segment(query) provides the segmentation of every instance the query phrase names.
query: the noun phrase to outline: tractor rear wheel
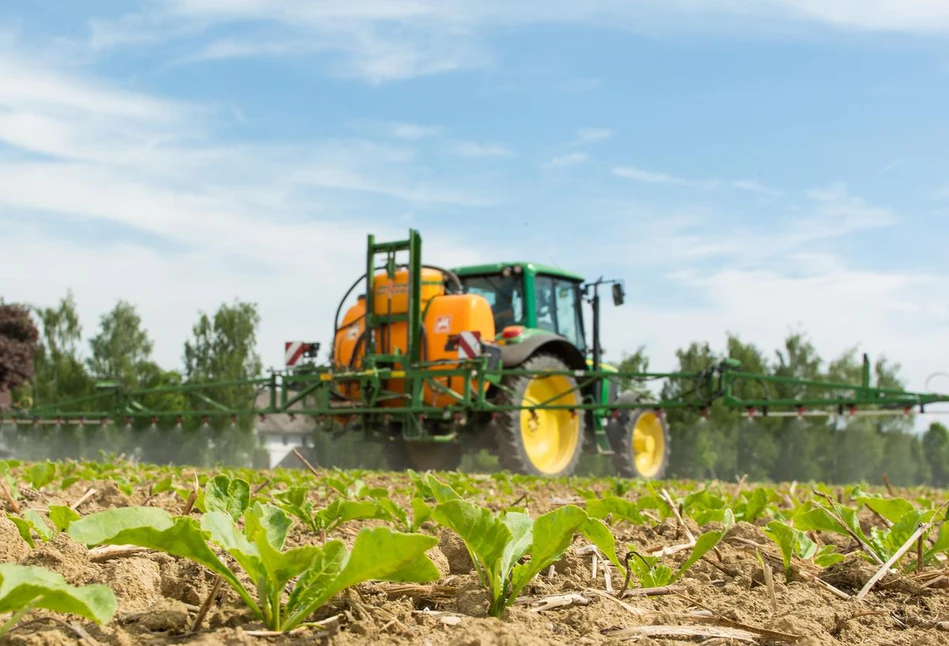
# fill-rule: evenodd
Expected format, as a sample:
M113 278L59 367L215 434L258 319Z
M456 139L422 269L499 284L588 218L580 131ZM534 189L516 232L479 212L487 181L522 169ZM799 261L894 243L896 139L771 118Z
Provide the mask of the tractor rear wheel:
M393 470L401 471L409 469L420 471L453 471L458 469L461 464L463 453L463 448L461 444L456 442L407 442L400 437L385 446L386 457L389 465Z
M585 417L582 410L555 409L534 411L519 409L500 413L496 433L499 462L502 468L517 473L551 477L568 476L574 471L582 452L585 426ZM541 404L566 405L580 405L583 401L573 376L559 375L543 376L542 371L570 371L569 367L558 357L548 354L538 354L524 362L518 369L539 373L532 376L515 376L505 379L498 404L522 407Z
M614 451L613 462L618 474L623 477L656 480L663 478L669 461L670 451L669 431L664 418L651 409L631 409L620 411L619 416L608 424L607 432ZM636 394L621 394L617 401L627 403L640 400Z

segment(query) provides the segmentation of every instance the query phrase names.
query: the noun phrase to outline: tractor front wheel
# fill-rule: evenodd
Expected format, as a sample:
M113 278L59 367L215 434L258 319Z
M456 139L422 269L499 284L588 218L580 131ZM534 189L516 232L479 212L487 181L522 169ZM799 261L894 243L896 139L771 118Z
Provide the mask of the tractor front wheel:
M557 357L549 354L537 354L517 368L536 374L510 377L503 383L498 403L520 408L500 413L497 430L497 443L499 462L502 468L517 473L550 477L569 476L575 469L582 451L585 423L583 410L577 409L546 409L528 410L535 405L579 406L582 400L576 381L571 375L544 375L543 371L570 371L569 367Z
M614 451L613 462L618 474L623 477L656 480L663 478L669 461L670 445L668 428L664 418L651 409L631 409L620 411L619 416L608 424L607 431ZM621 395L617 401L628 402L637 400L635 395Z

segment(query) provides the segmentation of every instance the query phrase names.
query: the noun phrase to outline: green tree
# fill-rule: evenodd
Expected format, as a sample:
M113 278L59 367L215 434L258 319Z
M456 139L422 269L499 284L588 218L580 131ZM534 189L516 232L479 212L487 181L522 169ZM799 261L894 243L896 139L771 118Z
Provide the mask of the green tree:
M747 475L749 479L761 481L769 477L778 454L778 448L775 442L775 430L780 422L773 418L759 418L740 422L737 418L729 426L729 431L722 436L734 443L733 462L729 464L722 463L719 468L720 472L736 476ZM772 370L760 349L753 345L744 343L735 335L729 335L727 341L728 357L740 362L742 371L760 374L769 374ZM734 394L746 400L769 398L770 392L757 380L741 380L734 384Z
M911 480L913 472L918 470L920 466L915 460L911 438L906 437L911 430L912 422L899 416L872 418L858 418L844 421L835 435L837 449L830 458L833 464L825 478L838 483L852 483L864 481L874 483L881 483L884 472L892 479ZM830 381L857 384L861 383L863 376L863 360L858 357L857 348L851 348L829 363L825 379ZM871 364L871 384L877 387L900 389L905 387L899 376L899 365L891 363L883 356ZM836 394L845 400L854 396L853 390L842 389Z
M930 469L931 479L931 484L938 487L944 487L949 486L949 429L940 422L932 422L924 434L922 440L922 449Z
M184 346L185 377L188 382L227 381L252 379L261 375L262 363L256 351L256 336L260 318L255 304L236 302L232 305L222 304L212 318L203 312L192 329L193 337ZM210 426L214 430L212 459L218 461L234 461L246 464L255 448L252 437L253 417L239 415L235 428L231 428L231 419L218 417L211 417ZM254 385L235 385L210 389L205 388L189 397L190 408L197 410L207 410L210 414L216 409L202 397L211 398L220 405L234 409L245 409L253 403L256 393Z
M136 388L142 386L142 378L146 369L150 369L149 363L153 345L147 333L142 327L142 322L134 306L121 299L112 310L101 318L99 333L90 339L91 355L88 361L89 368L93 375L101 379L114 379L127 388Z
M793 480L810 481L822 479L827 471L827 444L833 440L832 431L825 418L784 418L775 430L774 436L778 454L773 464L771 478L776 481L789 481ZM783 348L775 351L777 364L772 368L775 376L788 378L818 380L822 378L821 373L823 362L812 343L802 333L793 333L785 339ZM813 394L809 388L775 383L774 396L781 399L804 398Z
M641 346L632 354L624 354L617 367L620 372L631 373L640 373L648 371L649 361L645 351L645 346ZM644 382L635 382L631 379L625 378L619 381L619 391L622 392L632 390L646 396L649 393L648 388Z
M719 431L731 416L718 399L710 407L708 418L704 421L697 412L687 409L670 409L667 415L671 444L671 453L668 473L670 477L701 479L710 476L714 477L715 467L718 461L718 453L723 447ZM710 345L693 342L686 348L675 351L678 362L677 372L699 372L712 366L722 359L711 351ZM662 399L689 398L694 397L695 383L690 380L669 380L662 388L661 395Z
M93 381L88 374L79 352L82 330L73 294L70 290L55 308L40 308L36 310L42 332L35 356L35 400L40 403L45 403L89 396L93 393ZM90 410L95 407L93 401L86 409Z

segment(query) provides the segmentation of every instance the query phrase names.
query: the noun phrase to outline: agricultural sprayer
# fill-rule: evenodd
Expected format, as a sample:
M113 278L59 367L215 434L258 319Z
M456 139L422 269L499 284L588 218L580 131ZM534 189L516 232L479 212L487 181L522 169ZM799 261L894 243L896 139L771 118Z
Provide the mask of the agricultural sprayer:
M365 271L343 296L336 314L327 363L317 364L320 343L286 343L287 368L247 381L188 383L156 389L127 389L116 383L102 384L95 397L41 404L6 415L3 421L24 424L55 423L116 424L149 417L156 420L286 414L312 417L327 431L365 433L366 439L387 442L386 454L395 468L452 469L459 465L465 448L486 448L496 453L502 466L510 471L547 476L571 474L584 451L610 455L619 475L652 480L663 476L671 449L666 411L687 407L704 413L715 400L752 417L840 413L904 415L933 403L949 401L949 395L872 387L866 357L861 384L848 384L745 373L735 361L726 360L699 372L624 372L603 364L600 337L601 289L608 286L615 306L624 303L623 282L614 280L585 281L581 276L533 263L518 262L447 269L423 264L420 233L411 229L407 240L380 243L370 234ZM214 396L234 387L253 387L266 403L236 407L219 402ZM658 380L676 383L673 398L648 397L619 386ZM154 404L165 395L189 402L187 409L170 410ZM586 304L592 309L588 345L584 313ZM795 397L771 397L768 393L794 391ZM92 399L98 412L88 412Z

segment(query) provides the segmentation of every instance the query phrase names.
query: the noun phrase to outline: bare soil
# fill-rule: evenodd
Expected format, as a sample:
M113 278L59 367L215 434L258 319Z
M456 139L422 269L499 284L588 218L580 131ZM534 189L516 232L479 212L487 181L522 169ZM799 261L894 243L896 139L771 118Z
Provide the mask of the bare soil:
M312 619L327 620L325 628L309 627L289 635L261 636L264 627L250 615L227 585L221 587L200 627L191 633L196 614L212 590L214 576L198 565L166 555L148 552L106 560L92 559L89 550L61 534L31 550L7 518L0 516L0 560L41 565L62 574L71 584L104 583L114 588L120 608L109 625L57 619L38 611L5 638L4 643L28 646L56 646L69 643L166 646L179 643L236 645L269 643L282 644L472 646L594 645L599 644L800 644L806 646L849 644L936 646L949 643L949 592L942 582L924 587L920 581L888 575L859 603L854 596L878 568L856 555L824 571L800 569L788 583L777 550L757 524L737 523L717 549L690 569L672 593L651 597L632 584L624 596L618 596L624 585L621 575L598 558L593 578L595 553L579 538L552 571L542 574L502 620L486 616L488 598L478 583L466 550L458 538L430 525L422 530L437 533L441 542L429 553L444 576L433 585L365 584L336 597ZM58 494L32 493L28 507L41 510L50 504L73 504L91 488L97 490L78 508L84 514L116 506L145 503L180 513L184 502L171 491L151 497L145 488L128 496L110 482L81 482ZM480 502L497 508L518 501L536 515L565 502L580 502L568 485L540 483L501 493L486 485ZM648 552L687 545L687 530L671 518L653 527L613 524L621 556L631 547ZM295 525L290 544L317 543L322 539ZM349 523L332 534L349 544L363 523ZM404 475L373 475L372 485L406 484ZM673 569L686 558L690 550L684 548L664 558ZM572 604L541 610L539 606L571 594ZM758 553L771 571L773 600ZM686 521L695 535L707 529ZM393 496L407 505L408 497Z

